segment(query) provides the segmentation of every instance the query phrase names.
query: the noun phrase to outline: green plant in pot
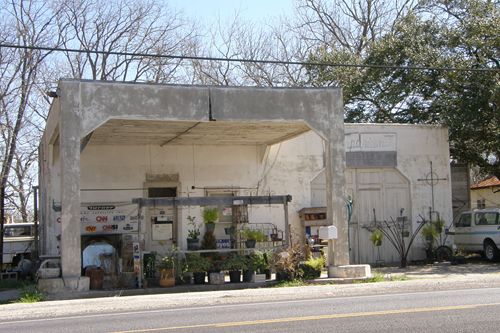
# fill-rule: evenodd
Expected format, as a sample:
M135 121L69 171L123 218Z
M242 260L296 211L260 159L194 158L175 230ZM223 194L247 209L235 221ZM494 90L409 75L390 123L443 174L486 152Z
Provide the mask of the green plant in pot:
M222 261L221 266L222 270L226 270L229 272L230 282L232 283L241 282L241 271L247 269L248 265L248 259L246 256L235 253L231 253L226 259Z
M206 272L210 270L211 266L211 262L207 258L202 256L198 253L188 253L186 256L187 270L193 273L194 284L203 284L205 281Z
M255 248L256 242L266 241L267 237L261 230L255 229L246 228L242 230L242 236L246 239L245 244L247 248Z
M382 231L377 228L371 232L370 239L373 244L373 245L378 247L382 245L383 235Z
M266 279L270 279L270 264L268 259L270 255L266 252L258 251L254 251L250 256L251 263L251 267L255 270L256 273L260 274L264 274L266 275Z
M236 229L235 226L232 225L232 226L224 228L225 232L225 234L230 236L233 237L235 233Z
M444 225L444 221L439 219L440 220L428 222L421 230L422 236L426 243L426 253L428 258L432 260L435 244L435 242L443 231Z
M187 217L189 230L188 228L187 246L189 251L198 250L200 245L200 238L199 240L200 232L199 226L195 221L196 217L190 215L188 216Z
M204 225L205 223L206 232L213 232L215 228L215 224L218 220L219 216L218 215L218 208L216 207L205 207L202 213L203 219Z

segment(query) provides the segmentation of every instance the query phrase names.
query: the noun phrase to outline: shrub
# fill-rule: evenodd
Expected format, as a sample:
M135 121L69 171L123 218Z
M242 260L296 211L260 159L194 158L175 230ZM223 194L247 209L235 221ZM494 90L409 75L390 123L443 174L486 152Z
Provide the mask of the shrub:
M311 258L306 261L301 263L299 267L300 269L300 278L307 280L318 278L321 276L321 272L325 264L325 260L324 257L320 257L316 258Z
M304 257L302 252L300 246L296 245L279 252L275 252L272 257L272 266L276 271L277 276L281 279L286 280L292 280L296 278L299 274L299 266Z

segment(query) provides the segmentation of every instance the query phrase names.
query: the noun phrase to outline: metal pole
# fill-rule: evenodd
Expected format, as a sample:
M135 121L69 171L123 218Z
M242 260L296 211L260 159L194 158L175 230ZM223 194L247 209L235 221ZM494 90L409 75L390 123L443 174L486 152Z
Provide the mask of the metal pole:
M5 213L5 188L2 186L0 186L0 255L0 272L4 271L3 270L3 265L4 239L4 233Z
M33 259L38 260L39 250L39 233L38 229L39 225L38 220L38 194L39 186L33 186L33 190L34 212L34 248L32 252L33 256Z
M138 288L142 288L142 282L143 284L142 277L142 264L143 266L142 259L141 238L141 225L142 221L141 219L142 205L140 201L138 204L137 222L138 220L138 234L139 254L139 267L137 281L138 279Z
M288 206L288 204L286 200L285 200L283 205L284 209L285 228L285 234L286 244L284 245L292 245L289 225Z
M434 187L433 170L433 165L432 161L430 161L431 177L431 189L432 205L432 211L434 211Z

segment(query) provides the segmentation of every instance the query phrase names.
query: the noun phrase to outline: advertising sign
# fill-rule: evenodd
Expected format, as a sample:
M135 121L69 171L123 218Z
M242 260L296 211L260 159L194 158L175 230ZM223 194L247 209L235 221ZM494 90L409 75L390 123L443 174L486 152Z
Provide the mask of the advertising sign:
M82 204L80 218L82 235L103 234L121 234L138 232L138 209L136 204L120 203L94 203L90 204ZM60 216L58 216L57 221L60 226Z
M112 234L116 234L138 232L137 205L133 204L86 204L81 206L81 219L82 235L87 234L101 233Z

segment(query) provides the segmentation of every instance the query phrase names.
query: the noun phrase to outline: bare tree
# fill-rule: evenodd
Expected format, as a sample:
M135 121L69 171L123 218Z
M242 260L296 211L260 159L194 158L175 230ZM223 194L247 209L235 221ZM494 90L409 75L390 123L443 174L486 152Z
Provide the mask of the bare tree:
M33 217L33 210L30 204L33 191L33 187L37 182L36 165L38 157L36 149L29 151L17 151L14 157L12 168L13 173L8 182L8 191L10 192L6 197L8 205L13 208L22 221L32 221Z
M208 56L219 58L236 59L242 57L235 42L240 39L244 31L244 25L239 19L237 13L229 24L221 22L220 17L217 23L209 29L208 43L204 48L200 45L193 47L192 51L194 55L199 57ZM193 60L192 65L195 82L200 84L223 85L242 85L242 78L239 72L237 63L226 61L211 61Z
M65 52L66 63L70 77L78 78L86 78L98 80L165 82L178 81L183 79L176 76L181 60L145 56L151 54L159 55L184 54L191 39L195 37L195 29L181 18L180 14L169 10L164 4L154 0L135 1L129 0L98 1L80 0L58 1L57 5L62 8L58 18L59 33L63 36L63 45L69 49L80 49L83 53ZM118 54L109 54L113 52Z
M34 85L37 80L39 66L50 53L34 50L1 48L0 53L0 117L1 131L4 142L2 146L1 159L2 159L0 189L0 252L3 252L3 241L6 191L9 184L10 172L18 150L22 146L21 137L25 124ZM30 0L32 1L12 1L8 3L4 3L1 9L2 15L5 19L0 36L1 41L9 43L28 46L37 45L46 45L53 46L58 44L54 39L52 29L54 21L54 16L51 10L44 1ZM0 258L0 268L4 259Z
M209 61L193 60L192 65L196 82L201 84L232 85L279 86L295 86L304 85L305 79L305 70L303 66L287 64L288 61L303 61L307 56L304 45L301 40L296 38L285 25L279 25L274 27L266 26L257 27L252 21L246 21L239 18L237 12L229 24L219 21L217 25L211 27L209 42L205 47L196 49L193 53L198 56L208 56L225 59L246 59L242 62L221 60ZM260 60L267 60L274 63L258 62Z

